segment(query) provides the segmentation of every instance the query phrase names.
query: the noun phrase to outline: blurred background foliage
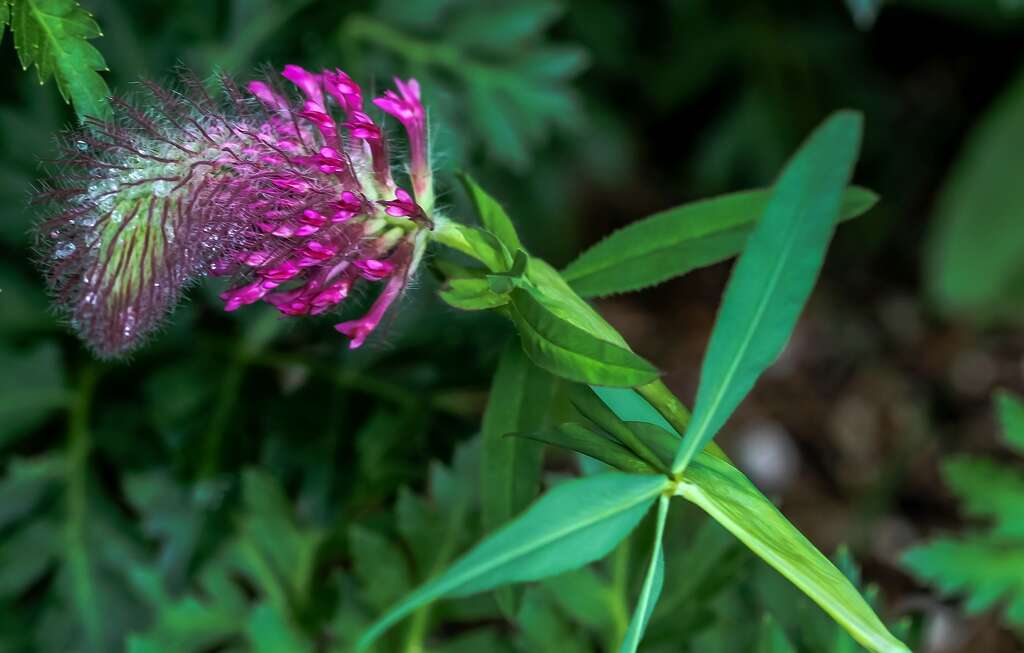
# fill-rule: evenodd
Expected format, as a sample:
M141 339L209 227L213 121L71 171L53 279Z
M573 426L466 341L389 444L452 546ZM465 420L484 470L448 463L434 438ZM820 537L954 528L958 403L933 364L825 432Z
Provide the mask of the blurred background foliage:
M1015 651L1024 645L1018 622L990 611L968 616L902 562L906 549L969 523L939 471L947 455L1002 455L989 395L998 387L1024 390L1024 141L1023 4L1014 0L713 1L393 0L330 2L307 0L82 0L104 30L93 43L106 60L110 88L129 95L137 78L169 79L179 64L205 75L219 69L244 78L263 65L339 66L374 89L398 75L419 77L431 112L443 204L452 215L469 215L451 174L467 168L510 209L532 251L559 264L615 227L675 204L725 191L767 185L800 138L829 111L846 105L865 111L868 130L856 181L882 193L878 209L842 228L811 306L785 355L723 434L722 445L815 543L836 555L846 573L869 580L880 609L923 651ZM228 315L220 310L215 287L197 288L155 341L125 362L95 362L51 315L33 256L27 196L60 130L75 121L54 85L24 72L7 37L0 54L0 652L343 652L372 615L443 566L480 535L475 440L490 378L510 327L494 316L456 313L439 305L429 273L373 345L350 353L323 321L284 322L255 308ZM682 582L667 589L649 630L646 651L857 651L814 606L695 512L674 526L690 544L667 553ZM615 651L638 582L638 535L600 565L528 589L521 611L510 621L491 600L448 601L416 614L384 644L386 651ZM601 300L600 308L683 398L692 397L703 346L728 267L717 266L631 297ZM994 599L1019 600L1024 560L1019 546ZM575 461L551 456L548 482L573 472ZM1015 478L1021 466L1007 460L1005 473Z

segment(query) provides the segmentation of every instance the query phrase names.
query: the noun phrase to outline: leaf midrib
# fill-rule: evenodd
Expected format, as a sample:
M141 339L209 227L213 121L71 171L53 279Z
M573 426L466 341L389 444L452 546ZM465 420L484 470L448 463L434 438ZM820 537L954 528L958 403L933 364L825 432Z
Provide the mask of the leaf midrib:
M694 452L703 438L712 417L716 414L718 409L745 353L748 349L769 302L774 295L780 278L799 231L796 227L799 223L795 222L786 237L786 243L778 260L779 262L769 280L768 289L762 296L754 318L751 322L752 327L748 329L740 344L737 355L733 358L708 410L703 413L702 419L687 447L681 450L673 466L672 473L680 473L692 458ZM798 213L804 215L808 199L801 199L797 205Z

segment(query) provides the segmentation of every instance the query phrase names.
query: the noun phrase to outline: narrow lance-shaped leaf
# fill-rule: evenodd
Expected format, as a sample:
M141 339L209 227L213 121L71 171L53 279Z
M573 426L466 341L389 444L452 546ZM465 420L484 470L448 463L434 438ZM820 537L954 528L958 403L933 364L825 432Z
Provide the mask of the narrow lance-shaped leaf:
M742 473L726 461L702 453L696 457L675 492L698 505L760 557L811 598L849 632L851 636L868 649L876 653L909 653L909 649L888 631L859 592L841 572L802 535Z
M693 415L676 456L672 471L678 473L712 439L768 366L779 356L813 287L838 218L843 190L849 181L860 144L862 125L860 114L844 110L833 115L815 130L782 171L765 211L734 268L705 353Z
M541 579L580 567L604 556L632 530L666 486L666 478L658 475L633 475L609 472L572 481L559 485L542 497L525 513L483 541L438 577L417 589L372 625L359 641L358 650L365 651L384 631L417 608L438 598L466 596L509 584Z
M659 501L656 527L651 558L641 591L619 653L636 653L664 584L664 563L663 538L665 525L669 504L669 498L663 495Z
M511 316L519 332L524 351L536 365L566 379L599 385L629 387L640 385L657 378L659 372L651 364L628 349L599 338L563 319L545 304L540 294L532 290L517 288L512 291Z
M531 363L523 354L518 344L513 341L506 348L501 358L495 375L483 420L480 483L483 527L488 532L494 531L523 510L536 496L539 490L542 459L542 448L534 444L506 436L512 432L532 431L542 427L555 390L555 380L548 374ZM499 601L507 611L514 613L516 598L511 592L499 592Z
M625 472L654 474L661 471L643 460L627 448L603 435L577 423L566 423L555 427L532 432L512 434L517 438L523 438L578 452Z
M575 291L584 297L597 297L643 289L685 274L695 269L723 261L739 253L765 208L771 195L771 189L758 189L732 193L681 205L653 215L619 229L583 253L565 268L562 275ZM877 196L869 190L852 185L843 195L840 220L856 218L871 208L877 202Z

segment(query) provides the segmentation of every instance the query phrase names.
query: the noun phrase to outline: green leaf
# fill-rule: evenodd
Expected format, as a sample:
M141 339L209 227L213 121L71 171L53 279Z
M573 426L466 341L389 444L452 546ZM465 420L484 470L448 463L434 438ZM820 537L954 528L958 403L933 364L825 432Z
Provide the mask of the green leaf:
M249 618L246 629L247 636L252 645L252 653L313 653L315 649L313 644L307 640L298 628L284 619L284 615L265 603L254 608Z
M918 576L936 585L945 595L967 595L965 608L968 613L975 614L989 610L1001 604L1008 622L1019 627L1024 626L1024 579L1020 571L1024 566L1024 548L1019 541L1009 542L1004 539L985 535L977 535L963 540L939 539L910 550L903 557L904 564Z
M984 459L965 456L958 456L944 461L943 474L947 483L956 495L961 498L965 512L971 516L994 519L993 534L1011 537L1024 538L1024 512L1021 508L1024 500L1024 473L1012 467Z
M766 615L762 621L761 629L758 642L757 653L797 653L797 651L786 635L784 630L770 615Z
M537 431L509 434L515 437L527 439L582 453L622 471L633 473L641 473L654 474L661 470L648 464L627 448L603 435L580 424L566 423L553 428Z
M839 214L842 195L852 173L861 138L862 120L858 113L843 111L834 114L812 133L782 171L761 220L757 224L732 272L705 354L693 414L673 464L673 472L680 471L714 437L766 368L780 355L817 278Z
M1024 277L1024 230L1020 227L1024 214L1024 196L1020 193L1018 177L1013 173L1024 164L1024 72L1016 79L971 132L936 201L936 211L926 243L924 279L928 282L928 291L943 311L977 321L990 321L1001 318L1018 318L1024 314L1024 303L1008 301Z
M60 350L52 343L46 343L24 351L12 352L0 350L0 369L5 370L0 377L0 446L7 444L23 433L41 424L55 411L66 406L70 400Z
M680 439L675 433L646 422L627 422L626 425L632 433L652 451L665 469L669 468Z
M664 572L665 564L663 548L663 538L669 503L669 498L663 495L659 501L657 518L651 558L641 591L619 653L636 653L649 621L654 608L661 594L664 582Z
M665 486L664 476L632 475L610 472L572 481L559 485L542 497L521 516L484 540L441 575L413 592L376 622L360 639L358 650L365 650L387 629L418 607L445 596L465 596L508 584L541 579L580 567L604 556L633 529Z
M511 316L518 329L524 351L536 365L558 376L578 382L609 386L631 387L644 384L657 378L659 373L651 364L625 348L599 338L561 318L548 308L536 291L517 288L511 292Z
M522 246L513 223L501 205L492 197L467 173L462 172L458 176L474 204L484 228L496 236L511 253L520 250Z
M527 2L503 3L479 8L475 11L465 13L453 24L447 36L457 45L469 48L493 52L516 50L523 41L539 34L565 10L561 3L550 0L532 0Z
M505 272L513 266L513 257L507 248L492 234L485 230L461 224L450 220L439 218L436 222L436 227L432 235L436 241L463 253L482 263L493 273Z
M14 5L10 21L20 62L25 69L35 64L41 83L53 76L63 99L72 103L80 117L91 116L102 118L109 116L110 111L107 100L109 90L104 80L97 72L107 70L103 57L87 40L103 35L99 27L89 13L72 0L18 0Z
M486 278L490 288L493 292L504 295L510 293L515 287L526 287L527 283L524 278L528 263L530 257L522 250L518 250L515 255L512 266L508 271L489 275Z
M1003 431L1004 440L1019 453L1024 455L1024 401L1007 391L998 391L996 395L996 401L999 418Z
M866 648L877 653L909 653L909 649L889 633L859 592L841 572L804 537L757 489L739 470L721 459L701 453L686 470L676 493L698 505L760 557L816 602Z
M490 280L483 278L479 279L471 278L456 278L448 280L444 287L440 290L439 295L444 301L455 308L462 310L487 310L508 304L509 298L505 295L495 293L492 289Z
M696 269L725 260L739 253L768 205L772 189L758 189L732 193L679 206L653 215L614 232L583 253L565 268L562 275L577 293L584 297L597 297L633 291L658 284ZM852 219L869 210L877 201L877 195L866 189L854 186L846 189L842 199L840 220Z
M660 458L643 439L639 438L605 403L601 401L590 387L582 384L575 384L569 390L569 399L580 414L597 426L611 437L633 452L654 469L667 472L669 468L668 463Z
M524 355L517 343L511 342L505 349L495 374L483 419L480 470L480 490L483 527L486 532L492 532L510 520L535 499L539 491L542 460L542 449L518 439L504 437L513 432L538 430L543 426L554 396L556 384L551 376L531 363ZM520 598L512 591L498 592L498 600L503 609L510 613L515 613Z
M406 558L402 550L387 538L370 529L355 524L349 530L349 540L355 574L364 587L364 597L373 608L382 611L397 597L407 592L411 586Z

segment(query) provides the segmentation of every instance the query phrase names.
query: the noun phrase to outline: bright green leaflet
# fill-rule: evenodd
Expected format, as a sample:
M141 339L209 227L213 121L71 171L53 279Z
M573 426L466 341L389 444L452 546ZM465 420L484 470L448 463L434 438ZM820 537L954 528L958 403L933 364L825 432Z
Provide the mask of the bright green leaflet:
M492 532L521 512L539 493L542 458L542 448L532 443L505 436L514 432L535 430L542 427L555 390L555 381L550 375L533 365L524 355L516 342L511 342L505 349L497 368L483 419L480 471L482 518L485 531ZM502 609L512 613L519 598L512 591L501 591L498 596Z
M535 291L516 288L511 294L510 314L519 332L524 351L537 366L563 378L584 383L623 387L632 387L652 381L658 377L658 371L651 364L627 349L597 337L561 318L543 300L544 296Z
M1004 438L1008 445L1015 449L1019 453L1024 455L1024 402L1019 398L1006 391L998 391L996 395L996 403Z
M72 0L18 0L13 6L10 22L19 59L23 67L36 66L40 82L45 82L50 76L54 77L61 95L65 100L72 102L79 117L92 116L103 118L109 116L110 110L107 101L109 90L104 80L97 72L107 70L103 56L87 40L101 36L101 30L91 15Z
M658 284L696 269L722 261L739 253L765 208L771 194L771 189L759 189L732 193L683 205L655 214L616 231L583 253L565 268L562 275L575 291L584 297L596 297L633 291ZM843 195L840 220L855 218L870 209L877 202L877 195L866 189L854 186L846 189Z
M856 112L837 112L816 129L785 167L773 189L764 214L749 239L733 271L705 353L693 415L673 464L673 472L679 472L717 433L763 372L780 354L813 287L838 217L843 190L849 181L860 144L863 119Z
M909 653L909 649L888 631L858 591L842 573L806 539L742 473L726 462L704 453L698 455L687 469L676 493L698 505L760 557L811 598L848 631L853 638L874 653Z
M665 565L663 547L663 536L669 504L669 497L663 496L659 499L657 520L651 559L637 603L619 653L636 653L654 608L660 596L664 582L664 569Z
M929 284L928 292L944 311L978 321L1024 316L1024 297L1019 292L1024 276L1024 231L1021 227L1021 217L1024 212L1024 196L1020 192L1018 171L1024 163L1024 76L1022 72L970 133L963 152L957 160L936 201L936 211L926 245L925 271L922 276Z
M512 221L499 203L482 189L468 173L461 173L459 177L470 196L477 210L484 228L492 233L512 252L519 250L522 246Z
M372 625L359 641L358 650L365 651L384 631L421 605L445 596L465 596L508 584L536 580L578 568L602 557L630 533L667 484L667 479L658 475L633 475L609 472L575 480L559 485L543 496L522 515L480 543L441 575L413 592Z

